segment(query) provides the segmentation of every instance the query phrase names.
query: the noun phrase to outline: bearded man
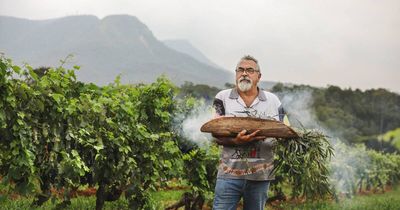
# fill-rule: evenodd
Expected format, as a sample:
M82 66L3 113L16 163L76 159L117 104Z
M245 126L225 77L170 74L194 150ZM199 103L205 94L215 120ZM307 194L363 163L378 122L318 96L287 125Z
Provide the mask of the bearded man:
M252 133L243 130L235 137L222 137L214 136L217 144L222 145L222 149L215 190L213 209L224 210L236 210L238 203L242 197L244 210L263 210L267 199L267 194L270 182L273 178L271 171L273 168L273 139L262 136L257 136L258 130ZM254 57L247 55L240 59L236 67L236 87L232 89L223 90L218 93L214 100L214 107L216 111L216 117L230 116L253 117L267 119L283 120L284 112L278 97L271 93L260 89L257 85L260 80L261 76L260 68L258 62Z

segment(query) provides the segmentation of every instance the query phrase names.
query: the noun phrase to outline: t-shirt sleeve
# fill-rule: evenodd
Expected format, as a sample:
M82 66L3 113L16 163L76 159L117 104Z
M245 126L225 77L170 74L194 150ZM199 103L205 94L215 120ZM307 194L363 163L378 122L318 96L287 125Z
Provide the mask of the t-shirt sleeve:
M215 108L216 115L220 116L224 116L225 114L225 109L223 101L221 96L221 92L217 94L214 99L213 104L214 110Z

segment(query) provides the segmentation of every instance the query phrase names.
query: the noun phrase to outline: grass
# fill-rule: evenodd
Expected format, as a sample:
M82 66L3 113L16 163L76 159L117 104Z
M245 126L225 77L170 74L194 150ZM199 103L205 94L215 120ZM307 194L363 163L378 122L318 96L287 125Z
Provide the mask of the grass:
M156 201L161 201L160 204L162 208L163 209L164 209L169 206L170 206L176 202L181 199L181 197L185 191L186 190L164 190L166 191L161 191L153 193L153 199Z
M356 196L351 199L344 198L338 203L331 201L308 202L300 204L285 202L271 206L267 206L265 210L313 210L317 209L322 210L374 210L378 209L383 210L389 210L400 209L400 187L391 191L381 194L360 195ZM185 190L165 190L153 193L153 198L158 204L157 209L163 209L180 199ZM19 197L21 198L9 199L0 204L0 209L8 210L31 209L30 204L34 198ZM67 209L75 209L79 210L94 209L95 205L95 196L89 197L80 197L72 199L72 204ZM128 203L122 196L120 200L112 202L106 202L104 209L108 210L121 209L128 209ZM54 209L57 203L52 203L52 201L48 201L41 207L36 209Z
M265 209L272 210L279 209L302 210L312 210L316 209L323 210L378 210L395 210L400 209L400 187L391 191L379 194L361 195L356 196L350 199L348 198L343 198L337 203L333 201L307 202L302 204L282 203L278 205L273 207L269 206Z

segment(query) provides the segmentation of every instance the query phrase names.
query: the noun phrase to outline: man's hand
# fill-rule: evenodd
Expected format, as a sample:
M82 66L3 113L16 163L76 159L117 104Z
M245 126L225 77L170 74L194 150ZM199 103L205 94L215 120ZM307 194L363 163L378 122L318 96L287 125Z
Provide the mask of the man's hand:
M247 131L248 130L242 130L242 131L238 133L238 134L234 140L234 143L237 144L243 144L248 143L253 141L262 140L266 138L265 136L256 136L257 133L261 131L259 130L257 130L250 134L246 135Z
M266 138L265 136L256 136L256 134L261 130L256 130L256 131L250 134L246 135L247 130L242 130L242 131L238 133L236 137L226 137L216 136L213 134L214 139L215 137L215 142L220 145L231 146L240 145L248 143L259 140L262 140Z

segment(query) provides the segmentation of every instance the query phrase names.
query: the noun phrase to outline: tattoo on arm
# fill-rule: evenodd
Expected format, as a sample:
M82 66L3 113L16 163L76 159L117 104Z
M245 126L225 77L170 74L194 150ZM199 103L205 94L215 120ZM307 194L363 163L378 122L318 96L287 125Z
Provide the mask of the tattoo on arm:
M221 116L225 115L225 110L224 105L222 100L215 98L213 104L213 106L216 112L219 116Z

